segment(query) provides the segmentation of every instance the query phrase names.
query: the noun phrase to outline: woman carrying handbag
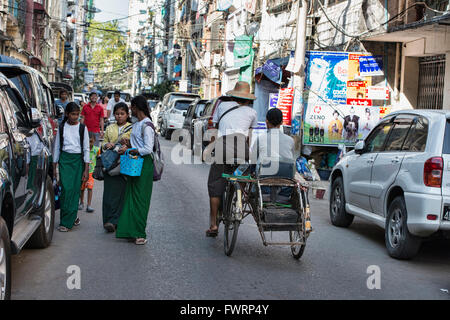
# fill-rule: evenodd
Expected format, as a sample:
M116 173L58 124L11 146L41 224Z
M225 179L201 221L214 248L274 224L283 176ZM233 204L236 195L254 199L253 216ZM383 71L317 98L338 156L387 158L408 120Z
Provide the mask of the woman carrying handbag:
M107 172L104 172L104 185L102 211L104 229L108 232L114 232L116 229L120 215L122 210L125 197L126 183L126 178L122 175L112 175ZM114 108L114 114L116 122L107 127L102 146L102 151L111 150L115 148L117 143L121 140L130 138L132 124L128 122L129 110L128 106L124 103L118 103Z
M147 243L146 232L147 219L149 210L153 184L153 172L154 168L152 154L154 146L155 133L151 126L150 116L146 98L143 96L137 96L131 100L131 107L132 115L137 117L138 121L133 126L131 136L129 140L122 141L125 145L119 150L119 154L123 154L128 151L129 154L144 158L140 176L127 176L127 184L125 194L125 200L122 212L119 219L116 234L116 238L123 238L132 239L136 245L143 245Z

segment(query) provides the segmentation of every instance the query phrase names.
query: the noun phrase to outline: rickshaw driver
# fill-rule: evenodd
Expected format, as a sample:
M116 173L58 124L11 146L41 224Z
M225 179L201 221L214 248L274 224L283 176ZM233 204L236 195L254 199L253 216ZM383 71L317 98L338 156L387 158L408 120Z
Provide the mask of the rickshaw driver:
M215 141L216 148L215 157L215 161L211 166L208 178L208 190L210 201L210 227L206 232L206 237L216 237L218 234L218 228L216 220L221 200L225 191L227 182L222 176L223 173L231 174L233 169L233 165L227 163L230 158L236 158L237 153L245 152L245 160L249 159L248 137L251 128L257 127L257 112L252 108L248 106L256 97L250 93L250 86L247 82L239 81L233 90L227 92L227 96L233 97L233 101L227 102L222 102L218 107L213 116L213 122L218 130L217 141ZM245 150L238 150L239 143L235 143L231 146L226 146L226 140L231 141L245 141ZM222 159L218 159L217 146L222 147L224 156Z

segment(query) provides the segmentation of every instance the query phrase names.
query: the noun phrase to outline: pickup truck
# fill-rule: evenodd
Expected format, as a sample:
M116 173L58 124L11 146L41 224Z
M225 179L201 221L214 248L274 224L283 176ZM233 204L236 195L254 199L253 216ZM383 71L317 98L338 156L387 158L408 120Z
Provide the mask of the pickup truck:
M11 254L17 254L26 245L31 248L45 248L50 245L53 236L55 212L54 201L54 191L51 176L51 154L48 141L44 141L43 132L45 119L40 110L29 105L23 97L21 93L9 79L0 73L0 214L0 300L11 299Z

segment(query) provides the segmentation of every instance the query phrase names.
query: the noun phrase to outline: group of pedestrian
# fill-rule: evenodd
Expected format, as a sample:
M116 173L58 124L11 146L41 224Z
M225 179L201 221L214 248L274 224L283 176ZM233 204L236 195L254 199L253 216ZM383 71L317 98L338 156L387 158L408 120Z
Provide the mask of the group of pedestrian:
M104 109L98 102L98 94L94 92L89 94L90 102L81 109L79 105L74 102L68 102L65 106L65 116L59 128L54 149L53 161L54 165L54 179L57 179L57 166L59 170L59 182L61 187L60 206L60 222L59 231L66 232L79 225L78 211L84 209L84 190L88 189L88 195L86 212L95 212L91 205L94 183L93 174L96 164L97 156L102 152L114 149L120 155L127 153L143 158L143 165L140 177L134 177L104 173L104 186L102 210L103 214L103 226L107 232L116 232L116 237L129 239L140 245L147 243L145 231L153 185L153 160L152 156L155 136L146 98L139 95L131 100L131 115L138 119L133 125L130 119L130 111L128 106L120 97L120 92L115 92L114 98L109 100L107 107L107 118L115 121L104 130Z

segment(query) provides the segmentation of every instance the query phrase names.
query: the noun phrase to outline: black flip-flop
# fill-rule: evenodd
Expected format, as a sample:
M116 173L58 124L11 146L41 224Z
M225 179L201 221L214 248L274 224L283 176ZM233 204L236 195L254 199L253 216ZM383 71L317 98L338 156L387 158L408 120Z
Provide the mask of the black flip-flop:
M218 229L214 230L208 229L206 232L206 236L209 237L217 237L218 235Z

